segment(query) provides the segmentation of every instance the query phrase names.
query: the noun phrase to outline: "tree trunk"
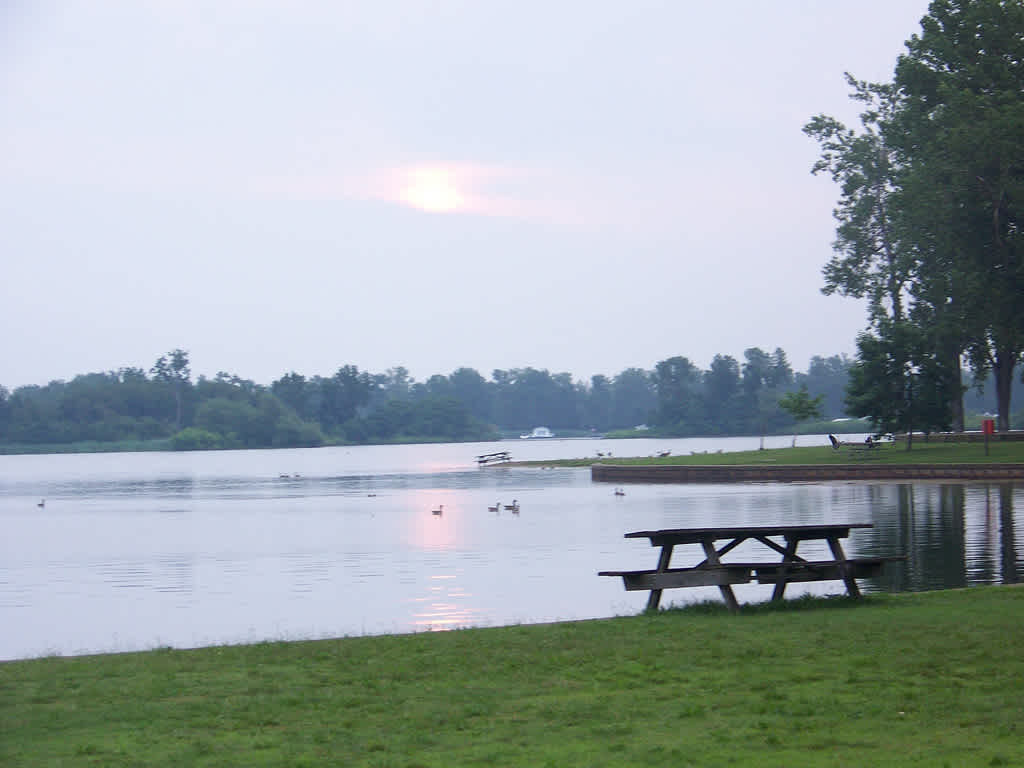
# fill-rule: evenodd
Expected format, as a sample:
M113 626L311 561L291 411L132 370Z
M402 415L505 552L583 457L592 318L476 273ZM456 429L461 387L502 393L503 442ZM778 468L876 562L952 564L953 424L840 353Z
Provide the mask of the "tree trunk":
M1012 382L1013 378L1013 372L1016 361L1016 356L1008 347L1000 347L996 349L996 354L993 366L993 372L995 379L997 399L997 431L1006 433L1010 428L1009 420Z
M951 428L953 432L961 433L965 431L965 423L963 403L963 394L960 393L950 401L951 424Z
M955 393L949 405L950 409L952 431L961 433L965 431L965 423L963 399L962 373L960 362L959 350L955 355L953 369L954 375L954 385L953 389Z
M907 405L908 422L907 429L907 443L906 450L911 452L913 441L913 433L914 429L913 420L913 412L914 392L912 384L907 390Z

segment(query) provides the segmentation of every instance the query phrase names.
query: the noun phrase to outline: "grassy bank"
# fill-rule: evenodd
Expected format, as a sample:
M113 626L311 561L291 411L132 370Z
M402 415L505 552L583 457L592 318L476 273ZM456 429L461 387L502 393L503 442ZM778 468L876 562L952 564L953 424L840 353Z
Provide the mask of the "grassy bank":
M0 665L0 764L7 766L305 766L334 765L383 766L786 766L983 766L1024 764L1024 726L1019 717L1024 678L1024 588L986 587L933 593L874 596L859 604L845 599L797 601L781 609L754 608L734 617L717 606L608 620L409 635L74 658L49 658Z
M746 465L766 463L781 465L833 465L860 462L902 464L982 463L1024 463L1024 441L990 443L987 455L983 443L952 443L915 441L911 450L907 451L902 443L884 444L868 455L850 453L847 449L833 450L830 445L800 446L798 441L798 447L735 452L707 453L661 457L621 457L610 458L582 457L577 459L514 463L527 466L589 466L598 462L607 464L734 465Z

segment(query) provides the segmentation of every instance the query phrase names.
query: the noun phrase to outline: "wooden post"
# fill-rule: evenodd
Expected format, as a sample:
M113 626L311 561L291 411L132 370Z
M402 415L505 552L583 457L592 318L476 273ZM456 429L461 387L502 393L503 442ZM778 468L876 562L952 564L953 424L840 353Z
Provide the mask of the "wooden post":
M665 572L669 567L674 545L670 544L663 544L657 567L658 572ZM650 591L647 609L649 611L658 609L662 591L659 587Z
M773 601L782 600L787 582L787 569L785 564L794 560L799 539L795 537L787 537L787 543L783 557L782 566L778 572L778 579L774 587L772 597Z
M721 584L719 588L725 602L730 611L735 613L739 611L739 605L730 584ZM705 552L707 561L711 566L719 566L721 562L714 545L714 540L709 538L704 538L701 542Z
M853 597L860 597L859 588L854 578L840 542L838 536L830 535L827 540L833 555L839 566L839 570L846 585L848 594Z

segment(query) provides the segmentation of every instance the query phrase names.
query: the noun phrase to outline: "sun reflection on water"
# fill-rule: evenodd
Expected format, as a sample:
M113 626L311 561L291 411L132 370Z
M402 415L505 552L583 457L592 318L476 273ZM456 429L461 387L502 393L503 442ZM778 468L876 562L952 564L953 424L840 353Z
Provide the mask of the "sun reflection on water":
M417 608L413 613L413 625L417 630L436 631L465 627L478 623L479 612L462 602L473 595L458 583L456 574L435 574L430 577L431 583L428 588L429 596L416 598Z

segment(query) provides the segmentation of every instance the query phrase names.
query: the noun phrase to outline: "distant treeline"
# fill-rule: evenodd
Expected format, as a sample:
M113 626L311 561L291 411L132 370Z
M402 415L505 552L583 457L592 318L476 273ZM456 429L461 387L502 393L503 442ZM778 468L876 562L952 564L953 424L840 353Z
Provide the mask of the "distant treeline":
M670 436L778 433L793 427L793 418L777 405L780 397L805 385L811 396L822 396L822 418L841 418L851 362L844 356L814 357L806 373L794 373L782 349L769 353L755 347L745 351L743 362L718 354L707 371L699 369L683 356L659 361L652 371L631 367L612 377L596 375L587 382L573 380L572 375L528 368L493 371L489 380L470 367L416 382L402 366L374 375L347 364L330 377L308 377L292 372L266 386L224 372L192 381L187 352L179 349L159 358L149 371L138 368L80 375L71 380L0 391L0 445L22 446L167 440L170 447L182 450L200 449L316 446L325 444L488 440L543 424L561 434L601 433L646 425L651 434Z

